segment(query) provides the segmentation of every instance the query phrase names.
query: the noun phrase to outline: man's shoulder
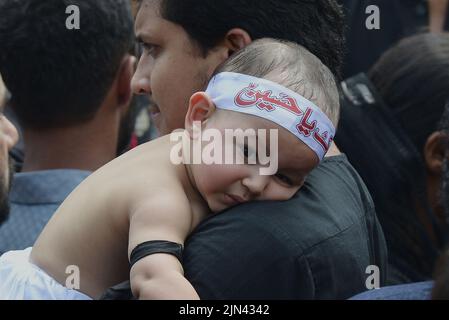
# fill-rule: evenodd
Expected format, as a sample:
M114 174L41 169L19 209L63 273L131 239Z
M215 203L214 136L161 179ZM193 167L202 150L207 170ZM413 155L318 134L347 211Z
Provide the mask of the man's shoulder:
M15 174L11 190L9 195L10 205L10 212L9 217L0 228L0 253L11 250L22 249L33 245L38 236L59 206L76 186L89 175L89 172L77 170L49 170Z
M374 210L374 205L370 194L365 184L355 169L349 162L345 154L327 158L314 170L310 174L303 188L299 191L294 204L296 208L300 208L307 207L314 203L314 210L323 213L327 212L328 214L338 216L339 220L346 224L355 222L354 219L359 219Z
M56 170L50 170L21 173L15 173L9 197L11 202L11 203L19 205L37 205L58 204L62 202L74 188L84 180L90 173L88 171L64 169L60 169Z
M12 203L10 207L11 207L9 216L6 222L0 226L0 255L6 251L24 249L33 245L35 241L60 204L46 204L36 205L16 204Z
M230 232L240 232L244 230L248 231L247 236L255 238L268 234L290 247L285 249L291 250L293 246L301 251L305 250L340 234L346 234L348 229L353 227L366 229L366 218L374 219L374 207L370 196L362 180L344 155L332 157L327 158L311 173L302 189L290 200L282 202L252 202L231 209L221 214L210 218L201 224L196 231L203 232L215 225L226 225Z
M371 198L363 182L355 170L348 161L345 155L326 158L308 177L305 184L293 198L285 202L251 203L245 208L236 208L230 211L250 213L254 213L255 217L266 220L266 226L278 221L282 223L282 227L286 230L323 233L323 226L327 225L326 229L330 236L345 230L352 225L359 222L373 207Z
M188 239L185 246L184 263L187 278L192 282L202 298L284 298L289 299L334 298L347 298L363 290L365 281L365 270L368 265L377 264L380 257L384 256L382 235L378 236L379 226L374 213L370 196L357 173L348 162L345 155L327 158L309 177L306 184L291 200L283 202L254 202L241 205L209 218L201 223Z

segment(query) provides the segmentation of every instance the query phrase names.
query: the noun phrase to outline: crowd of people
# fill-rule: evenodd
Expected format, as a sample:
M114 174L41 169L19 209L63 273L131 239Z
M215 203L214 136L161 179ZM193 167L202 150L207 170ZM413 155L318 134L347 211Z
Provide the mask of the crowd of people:
M449 34L445 32L448 1L376 1L322 0L313 1L231 0L216 2L201 0L0 0L0 107L3 114L0 120L0 299L449 299L449 201ZM242 163L189 163L190 155L212 148L225 154L228 144L236 149ZM231 129L238 133L231 140L217 138L195 150L196 130L224 133ZM370 5L377 7L386 26L368 31L364 18L376 19L364 10ZM261 175L264 164L249 161L264 154L267 146L269 159L276 154L276 171ZM66 8L72 4L79 8L80 28L66 28ZM183 163L173 163L173 133L188 137L179 149ZM73 264L81 270L78 286L68 288L66 268ZM152 119L146 134L134 132L142 112ZM402 12L401 28L391 27L388 17L394 12ZM376 50L366 49L369 42Z

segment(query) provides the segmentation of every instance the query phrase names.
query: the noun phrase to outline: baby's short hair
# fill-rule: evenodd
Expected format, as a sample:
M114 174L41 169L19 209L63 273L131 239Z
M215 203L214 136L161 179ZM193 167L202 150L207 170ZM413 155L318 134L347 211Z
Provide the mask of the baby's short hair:
M335 127L337 127L340 111L339 95L334 75L319 59L303 47L295 43L275 39L266 38L257 40L237 52L215 70L215 74L222 72L231 72L240 73L272 81L277 83L299 94L317 105L329 118Z

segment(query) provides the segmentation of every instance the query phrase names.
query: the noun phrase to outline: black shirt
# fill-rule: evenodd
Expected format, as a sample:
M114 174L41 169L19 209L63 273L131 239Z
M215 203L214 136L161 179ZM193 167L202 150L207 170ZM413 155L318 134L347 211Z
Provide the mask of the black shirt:
M193 285L202 299L344 299L366 290L366 268L370 265L377 265L380 269L380 280L383 285L387 270L386 262L387 254L383 233L377 220L371 198L364 184L345 156L341 155L325 159L308 177L305 184L291 200L283 202L255 202L237 206L217 215L211 216L200 224L187 240L183 257L185 276ZM104 299L129 298L129 284L122 284L108 291Z
M341 155L324 159L322 164L311 173L302 189L291 200L284 202L255 202L242 205L212 217L202 222L187 241L184 253L184 268L187 278L193 285L202 299L343 299L366 290L365 282L368 276L365 272L368 265L377 265L381 272L381 281L386 278L386 246L381 228L377 220L371 198L364 184L345 156Z

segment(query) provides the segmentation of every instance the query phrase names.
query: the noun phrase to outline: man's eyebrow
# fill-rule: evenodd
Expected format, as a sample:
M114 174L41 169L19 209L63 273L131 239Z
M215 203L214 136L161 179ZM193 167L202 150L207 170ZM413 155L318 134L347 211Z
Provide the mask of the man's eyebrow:
M145 40L149 40L146 38L148 38L143 32L140 32L136 34L136 41L140 43L143 43L147 41Z
M136 33L136 37L135 37L137 42L140 43L153 43L155 42L154 38L150 35L146 33L143 31Z

